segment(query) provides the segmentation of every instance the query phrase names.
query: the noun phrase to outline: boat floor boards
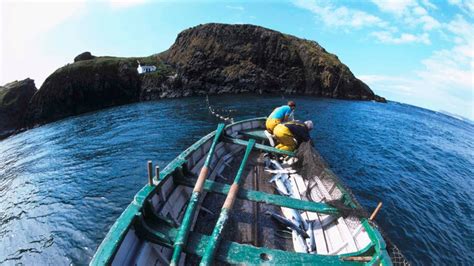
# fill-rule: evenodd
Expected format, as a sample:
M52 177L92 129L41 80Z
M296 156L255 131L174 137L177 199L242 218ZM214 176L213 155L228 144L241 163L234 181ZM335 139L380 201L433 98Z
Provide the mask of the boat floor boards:
M280 213L280 208L277 206L249 201L247 200L237 199L229 220L223 233L223 239L230 241L261 247L283 250L293 250L293 244L291 238L291 234L285 233L286 230L273 221L270 216L264 214L268 211ZM243 179L242 188L261 191L270 194L274 194L274 188L270 182L271 176L263 170L263 163L259 163L259 152L254 152L250 158L244 171L245 178ZM226 195L208 192L201 206L212 212L204 211L199 211L193 231L203 234L210 235L218 218L220 210L224 202ZM226 178L216 177L216 181L227 184L231 184L236 174L240 161L237 156L224 170L220 175ZM186 264L192 265L199 263L200 258L189 254L186 258ZM276 235L275 231L282 232Z

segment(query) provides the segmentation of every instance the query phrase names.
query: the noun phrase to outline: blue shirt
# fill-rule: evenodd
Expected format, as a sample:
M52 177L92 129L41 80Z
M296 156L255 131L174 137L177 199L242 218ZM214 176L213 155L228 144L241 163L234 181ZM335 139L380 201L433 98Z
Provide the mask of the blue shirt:
M280 119L280 120L284 119L285 116L289 116L290 115L292 111L290 106L286 105L283 105L283 106L275 108L273 112L270 114L269 118Z

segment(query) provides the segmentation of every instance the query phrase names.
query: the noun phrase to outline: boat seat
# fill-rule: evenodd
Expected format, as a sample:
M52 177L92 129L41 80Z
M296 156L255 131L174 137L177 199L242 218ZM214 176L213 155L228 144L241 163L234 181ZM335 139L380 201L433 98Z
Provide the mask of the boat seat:
M294 252L253 246L230 241L223 239L214 259L232 264L245 264L249 262L256 264L261 264L265 263L274 264L340 264L343 257L338 255L332 256L313 254L298 253ZM153 243L172 248L179 229L169 225L166 221L162 221L155 216L154 218L144 218L141 214L136 220L135 225L136 233L141 237ZM191 231L188 238L187 244L184 250L187 253L196 255L202 257L204 253L206 245L210 241L211 236L206 235ZM359 255L358 253L354 253L353 256Z
M252 138L257 140L261 140L268 141L268 139L264 132L266 130L262 129L253 129L251 130L245 130L238 132L241 134L247 137Z

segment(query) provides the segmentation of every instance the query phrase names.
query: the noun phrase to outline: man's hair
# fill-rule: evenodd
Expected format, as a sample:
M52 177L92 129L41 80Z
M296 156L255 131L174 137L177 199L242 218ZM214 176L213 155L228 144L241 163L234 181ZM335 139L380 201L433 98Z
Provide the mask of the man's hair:
M288 101L288 104L287 105L291 107L296 107L296 105L294 101Z

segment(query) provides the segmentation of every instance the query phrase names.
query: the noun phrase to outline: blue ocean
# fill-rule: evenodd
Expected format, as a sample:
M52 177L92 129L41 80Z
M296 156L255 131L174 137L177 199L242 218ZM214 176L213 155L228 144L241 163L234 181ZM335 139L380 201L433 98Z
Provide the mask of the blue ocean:
M108 230L136 193L147 182L146 163L148 159L163 167L187 147L215 128L219 121L209 113L204 97L181 98L121 106L66 119L30 130L0 141L0 264L51 265L83 265L88 263ZM380 201L384 204L376 219L383 232L395 243L413 265L472 265L474 258L474 125L439 113L395 102L385 104L366 101L351 101L305 97L293 97L297 104L296 119L312 119L316 128L311 132L316 147L334 171L370 213ZM269 115L274 107L285 103L289 98L264 96L240 95L210 97L209 101L215 109L238 120Z

